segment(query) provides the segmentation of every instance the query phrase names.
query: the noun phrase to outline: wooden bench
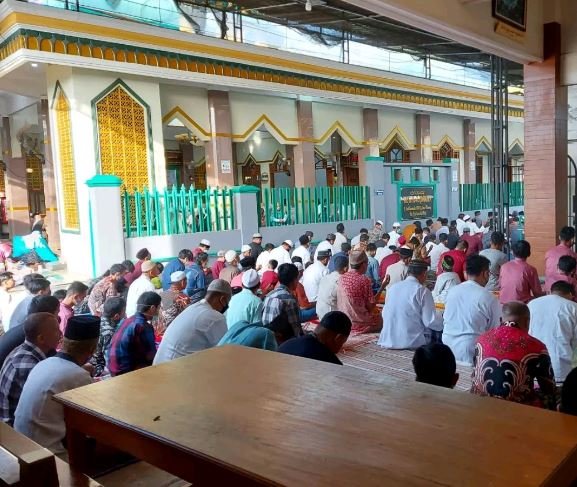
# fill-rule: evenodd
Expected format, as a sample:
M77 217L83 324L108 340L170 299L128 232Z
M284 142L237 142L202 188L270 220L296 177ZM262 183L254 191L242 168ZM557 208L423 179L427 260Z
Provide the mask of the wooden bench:
M29 487L97 487L101 485L81 473L73 471L67 463L54 456L52 452L19 433L4 423L0 422L0 486Z

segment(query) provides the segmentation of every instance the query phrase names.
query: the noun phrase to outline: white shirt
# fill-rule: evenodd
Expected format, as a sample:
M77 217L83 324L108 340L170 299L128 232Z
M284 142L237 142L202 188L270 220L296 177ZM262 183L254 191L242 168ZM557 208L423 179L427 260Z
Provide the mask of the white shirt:
M279 267L283 264L288 263L292 263L290 255L288 251L281 245L270 252L269 260L276 260L278 263L277 272Z
M130 285L127 296L126 307L126 316L130 317L134 315L137 311L137 302L141 295L146 292L153 291L157 291L148 276L144 274L142 274Z
M311 261L311 255L308 247L301 245L294 250L292 254L292 257L300 257L302 260L303 267L304 266Z
M469 222L465 222L465 221L461 219L457 219L456 222L456 227L459 235L460 237L463 233L463 230L464 228L469 226Z
M360 238L361 234L359 234L357 235L351 239L351 246L354 247L356 245L360 242Z
M344 235L336 231L335 236L335 241L332 247L332 253L333 255L342 251L342 247L341 249L343 243L347 243L347 237Z
M474 221L471 220L467 223L470 229L472 235L480 233L486 234L489 230L489 229L483 226L479 227Z
M2 321L5 332L9 330L14 312L20 303L30 296L30 293L27 291L15 294L11 300L11 302L7 309L2 311ZM20 323L14 323L15 326Z
M269 251L264 251L259 254L259 255L256 262L256 268L258 269L259 275L262 275L267 269L269 261L271 260L270 257L271 252Z
M321 279L316 303L316 312L319 320L323 319L324 315L332 311L337 311L337 296L338 282L341 275L336 270Z
M302 282L306 294L309 301L312 303L317 301L319 290L319 286L322 278L329 274L328 267L322 264L320 261L316 260L313 264L308 267L304 272Z
M393 285L404 280L407 276L408 267L402 259L396 263L391 265L387 268L386 275L390 275L390 281L386 288L387 292L391 289Z
M433 300L434 298L435 303L445 303L448 292L454 287L461 283L460 277L457 273L453 272L444 272L438 276L437 276L434 289L432 292Z
M533 300L528 303L531 315L529 334L546 344L551 360L556 382L561 383L572 369L573 354L577 347L577 303L555 295L548 295Z
M316 261L318 256L319 251L323 251L330 250L332 254L333 247L330 243L329 241L325 240L321 242L320 242L315 251L314 256L314 261Z
M433 248L429 254L431 261L431 265L430 267L432 271L436 272L438 267L439 261L442 254L449 251L449 248L444 245L443 243L439 243Z
M8 328L9 317L8 313L11 307L12 298L15 296L11 293L3 288L0 288L0 321L3 325L6 332Z
M394 230L393 230L389 232L390 239L389 242L389 246L398 246L398 239L400 238L401 234L398 233Z
M154 365L169 361L198 351L214 347L228 330L224 315L212 308L205 300L201 301L185 309L181 314L177 316L167 329L161 342L153 362Z
M387 293L386 302L382 312L383 320L383 327L378 342L381 347L396 349L415 349L427 343L426 335L429 329L439 331L443 330L442 321L437 316L433 299L431 292L425 287L413 276L408 276L405 280L394 285Z
M381 247L377 248L376 254L375 257L379 264L380 266L381 261L386 257L392 254L393 251L387 246L391 243L389 242L386 247Z
M467 281L450 289L445 304L443 342L451 348L457 361L462 364L472 365L473 361L474 351L478 337L493 328L499 326L501 318L501 308L497 299L483 287L473 281Z
M58 357L51 357L40 362L31 371L24 385L15 413L14 429L55 453L61 453L65 451L62 442L66 435L63 407L60 403L53 400L54 395L92 383L92 379L87 371L71 361Z

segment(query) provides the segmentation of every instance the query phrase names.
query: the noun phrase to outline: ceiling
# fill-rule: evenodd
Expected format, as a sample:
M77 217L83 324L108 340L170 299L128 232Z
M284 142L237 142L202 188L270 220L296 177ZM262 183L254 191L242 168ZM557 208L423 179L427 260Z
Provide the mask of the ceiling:
M342 42L344 35L357 42L412 55L419 61L427 56L434 59L487 72L491 70L490 55L482 52L475 48L463 45L446 38L415 28L348 3L342 0L311 0L312 11L305 10L307 0L241 0L229 2L209 0L175 0L179 4L210 8L214 10L239 11L245 15L294 28L306 34L316 41L328 45L335 45ZM511 85L523 86L523 70L521 65L508 61Z

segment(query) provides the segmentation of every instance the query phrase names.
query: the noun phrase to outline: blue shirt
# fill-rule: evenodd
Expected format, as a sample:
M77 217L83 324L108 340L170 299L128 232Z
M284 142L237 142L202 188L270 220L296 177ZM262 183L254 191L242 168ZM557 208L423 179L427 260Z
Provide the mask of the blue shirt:
M148 366L152 364L156 351L156 347L153 327L142 313L137 313L126 319L121 323L112 337L108 354L108 368L112 375L115 376Z
M368 255L368 267L367 271L365 275L371 279L373 291L377 291L380 286L379 271L379 266L378 261L374 258Z
M185 266L179 259L175 259L166 264L166 265L161 276L162 289L166 291L170 288L171 284L170 279L171 274L178 271L185 271Z
M203 298L206 293L206 284L205 275L203 269L197 264L193 264L185 268L185 272L187 280L187 286L184 292L190 297L197 301Z
M254 323L262 321L263 304L262 300L251 291L247 289L243 289L241 292L233 296L229 304L229 307L226 313L227 326L229 330L234 325L241 321L245 321L249 323Z
M274 333L260 323L249 323L245 321L241 321L230 327L228 332L222 337L217 346L221 346L229 344L239 345L254 348L273 351L277 351L278 347Z

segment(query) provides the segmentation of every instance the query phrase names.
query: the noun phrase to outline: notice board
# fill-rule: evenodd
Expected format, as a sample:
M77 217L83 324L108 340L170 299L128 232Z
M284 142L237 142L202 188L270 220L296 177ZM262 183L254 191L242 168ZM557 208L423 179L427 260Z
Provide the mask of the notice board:
M436 212L436 189L434 185L399 185L399 219L404 221L413 220L420 220L434 217Z

